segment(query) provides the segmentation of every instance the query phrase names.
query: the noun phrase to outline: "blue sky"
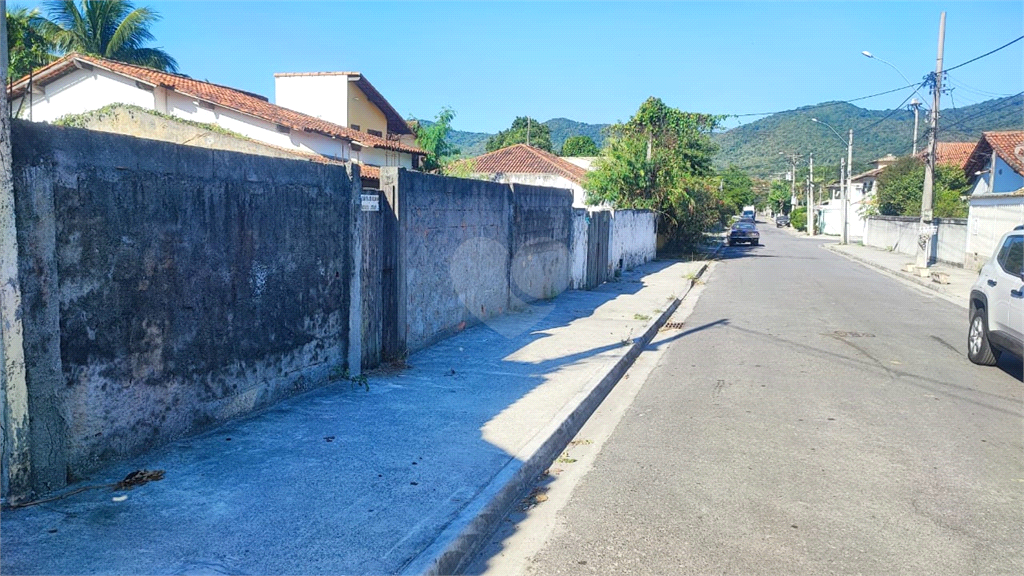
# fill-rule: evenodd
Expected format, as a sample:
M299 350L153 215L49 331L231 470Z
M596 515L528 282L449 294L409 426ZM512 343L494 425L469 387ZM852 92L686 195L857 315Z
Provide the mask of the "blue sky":
M197 78L274 97L273 73L353 70L362 72L403 116L431 118L445 105L456 110L455 129L494 132L508 127L516 115L529 115L541 121L560 116L593 124L626 120L648 96L658 96L670 105L689 111L722 114L745 114L786 110L826 101L851 99L907 85L895 69L860 54L868 49L916 82L935 68L940 12L946 11L945 63L947 68L988 52L1024 34L1024 1L979 2L558 2L281 2L277 1L175 2L136 0L135 5L155 8L163 18L153 29L158 44L178 60L182 72ZM1024 41L950 73L953 94L943 97L942 107L961 106L1024 90ZM890 109L900 105L910 90L856 102L863 108ZM32 6L38 3L8 0L8 6Z

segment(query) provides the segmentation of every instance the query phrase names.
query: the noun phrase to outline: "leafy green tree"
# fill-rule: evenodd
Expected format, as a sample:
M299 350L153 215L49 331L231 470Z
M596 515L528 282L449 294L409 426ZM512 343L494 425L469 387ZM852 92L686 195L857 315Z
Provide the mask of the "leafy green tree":
M41 18L36 10L30 11L26 8L17 8L6 12L6 21L8 36L8 78L17 79L29 74L33 69L46 65L53 59L49 50L49 44L41 30Z
M445 106L435 117L434 123L427 125L418 122L410 124L415 136L417 145L428 154L423 164L422 169L429 172L440 170L460 154L460 150L447 140L451 131L451 122L455 116L455 111Z
M564 157L582 157L597 156L600 152L593 139L588 136L570 136L564 143L560 155Z
M610 125L604 150L593 171L585 176L584 187L589 191L588 202L594 203L607 202L618 208L652 209L659 213L659 232L668 236L674 247L679 248L702 236L709 221L719 220L721 198L716 195L718 183L711 183L711 161L716 148L710 138L710 133L723 117L684 112L666 105L659 99L652 97L642 104L635 115L627 123Z
M767 205L776 213L785 213L786 209L790 204L791 200L791 188L789 182L776 180L771 182L767 201Z
M149 28L161 18L156 12L148 8L135 8L133 4L125 0L81 0L78 5L72 0L50 1L46 4L48 16L40 24L40 29L60 53L78 52L136 65L144 66L167 72L177 72L177 62L162 49L144 46L155 39Z
M486 143L486 152L492 152L518 143L527 143L532 146L553 153L550 130L547 126L529 117L517 117L509 129L502 131L488 139Z
M923 160L908 155L885 168L878 177L874 203L879 214L898 216L920 216L925 168ZM960 197L969 187L962 170L953 165L940 165L936 168L933 180L933 208L935 217L967 217L968 206Z
M744 206L755 204L755 194L753 188L753 180L742 170L734 165L731 165L720 174L723 195L723 199L729 207L732 213L738 213L742 210Z

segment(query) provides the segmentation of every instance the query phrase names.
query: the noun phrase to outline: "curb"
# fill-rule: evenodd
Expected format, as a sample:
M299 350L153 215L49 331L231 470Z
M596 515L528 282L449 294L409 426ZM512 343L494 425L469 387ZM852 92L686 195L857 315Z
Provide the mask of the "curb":
M648 344L676 310L682 301L709 267L706 260L681 296L677 297L640 337L635 338L629 349L609 370L606 374L567 404L544 429L532 438L477 494L428 547L402 567L400 574L429 576L458 573L489 538L500 521L541 473L557 458ZM717 256L719 247L708 260Z
M946 300L961 306L961 307L968 310L968 304L949 294L939 286L930 281L926 281L914 276L902 275L885 266L871 260L854 255L839 249L831 248L835 245L827 245L822 247L832 252L863 265L877 269L889 276L904 281L908 281L933 291L937 293Z

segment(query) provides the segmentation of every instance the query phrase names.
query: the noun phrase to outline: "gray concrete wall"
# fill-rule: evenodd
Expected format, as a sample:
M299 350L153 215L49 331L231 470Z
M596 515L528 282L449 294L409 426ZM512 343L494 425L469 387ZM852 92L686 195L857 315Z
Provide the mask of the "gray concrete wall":
M511 198L512 217L511 232L510 306L517 309L521 304L554 297L568 289L570 282L572 223L572 205L573 199L572 190L513 184Z
M170 440L267 405L284 396L326 383L332 372L344 370L353 351L349 322L359 322L358 300L352 307L353 278L360 277L361 262L353 238L358 220L358 189L345 167L275 159L17 121L13 131L18 253L23 305L33 488L39 492L57 488L87 472L101 461L133 455Z
M551 298L569 287L572 258L569 247L573 237L571 190L445 177L388 168L382 169L381 186L398 217L399 270L396 274L401 309L396 314L405 350L415 351L477 323L510 311L520 310L534 300Z
M916 257L920 219L915 217L875 216L867 219L865 229L864 244ZM935 224L937 228L936 239L933 239L930 257L932 261L939 261L960 267L964 265L967 236L967 219L935 218Z
M452 178L383 168L381 182L383 188L393 181L383 174L393 172L398 192L399 243L401 272L398 279L406 289L400 305L406 310L401 324L402 336L407 350L415 351L480 321L506 312L509 307L509 280L511 229L510 189L508 185L478 180Z

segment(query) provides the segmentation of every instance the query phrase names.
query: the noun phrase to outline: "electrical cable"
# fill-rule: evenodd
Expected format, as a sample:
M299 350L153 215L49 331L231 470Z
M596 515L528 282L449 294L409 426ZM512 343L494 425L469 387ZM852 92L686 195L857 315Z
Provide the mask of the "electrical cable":
M831 106L848 103L884 95L910 88L919 88L924 84L910 84L905 86L874 94L842 101L832 102L820 104L802 108L803 110ZM731 117L764 116L768 116L779 113L793 111L791 110L784 110L782 111L759 113L731 114L727 116Z
M1024 39L1024 36L1020 36L1004 45L989 52L957 65L944 70L944 72L948 72L956 69L971 63L995 53L1023 39Z

